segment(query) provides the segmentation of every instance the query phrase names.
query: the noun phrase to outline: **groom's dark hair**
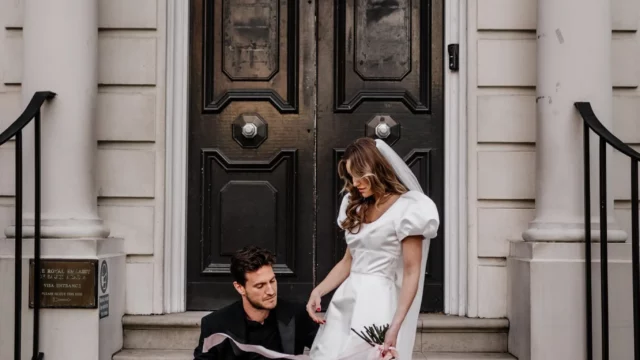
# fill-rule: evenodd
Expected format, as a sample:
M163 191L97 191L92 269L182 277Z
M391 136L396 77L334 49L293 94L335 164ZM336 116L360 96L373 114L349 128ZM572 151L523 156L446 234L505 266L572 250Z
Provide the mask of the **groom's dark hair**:
M231 259L230 271L235 281L243 286L246 284L246 273L256 271L262 267L268 265L273 265L275 262L275 256L270 251L256 246L251 245L242 248L235 252Z

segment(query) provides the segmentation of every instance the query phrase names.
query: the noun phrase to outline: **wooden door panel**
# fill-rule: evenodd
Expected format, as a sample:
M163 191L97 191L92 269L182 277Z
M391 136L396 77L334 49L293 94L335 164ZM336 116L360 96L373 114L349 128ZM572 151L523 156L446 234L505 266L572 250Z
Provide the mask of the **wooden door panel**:
M203 208L203 238L215 240L202 243L201 272L212 274L228 274L229 270L228 258L239 248L248 245L259 245L281 256L275 267L279 274L295 275L296 263L294 253L288 249L295 249L296 197L296 178L297 152L293 150L283 150L272 159L267 161L230 161L218 150L203 150L203 182L205 186Z
M336 174L338 163L346 146L356 138L364 136L377 137L376 128L381 122L387 125L388 135L385 139L406 161L419 179L425 192L435 201L442 215L444 201L443 70L443 31L442 27L443 1L393 0L338 0L319 2L318 29L318 70L320 74L333 74L318 79L318 111L317 120L318 142L318 217L317 221L318 245L318 279L322 279L345 252L344 237L335 223L341 196L339 192L342 185ZM438 236L432 243L428 264L422 311L443 311L443 225Z
M187 310L214 310L238 299L229 272L229 259L234 251L250 243L272 250L278 256L275 268L280 284L280 295L305 301L313 286L314 162L314 148L315 63L304 59L313 59L315 51L313 16L314 8L306 2L283 0L191 0L191 24L189 166L187 236Z
M282 113L295 113L298 109L298 38L299 28L297 19L299 11L299 3L295 1L263 0L211 0L205 2L201 8L204 15L202 27L203 34L204 106L204 113L217 113L232 101L247 101L266 100Z
M336 3L335 10L334 34L336 66L334 70L335 74L335 112L354 112L360 104L366 101L384 102L389 101L400 101L415 113L428 113L429 109L431 76L429 67L430 61L429 57L431 41L429 36L431 23L430 18L431 7L426 1L421 8L419 0L349 0Z

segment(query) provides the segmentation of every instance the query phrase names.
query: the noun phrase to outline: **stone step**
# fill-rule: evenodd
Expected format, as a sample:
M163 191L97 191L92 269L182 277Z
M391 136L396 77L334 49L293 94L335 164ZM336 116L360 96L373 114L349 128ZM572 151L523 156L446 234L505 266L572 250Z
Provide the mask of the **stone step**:
M413 360L518 360L510 354L504 353L470 353L438 352L416 353L414 352Z
M425 353L432 352L465 352L469 353L478 352L494 352L499 353L506 352L508 347L508 319L490 319L470 318L437 314L421 314L419 319L414 350Z
M193 351L185 350L164 350L142 349L125 349L114 355L112 360L193 360Z
M113 360L193 360L192 352L188 350L130 350L124 350L113 356ZM413 360L516 360L512 355L500 353L427 353L413 352Z
M508 319L486 319L468 318L435 314L422 314L419 319L414 350L418 352L476 352L480 353L489 352L499 353L507 351ZM174 314L144 316L128 315L123 318L124 332L124 349L188 350L192 351L197 344L200 328L200 320L208 312L187 312Z
M193 351L197 344L200 332L200 319L209 312L185 312L183 313L177 313L161 315L124 315L123 320L124 342L123 349L156 349L189 350Z

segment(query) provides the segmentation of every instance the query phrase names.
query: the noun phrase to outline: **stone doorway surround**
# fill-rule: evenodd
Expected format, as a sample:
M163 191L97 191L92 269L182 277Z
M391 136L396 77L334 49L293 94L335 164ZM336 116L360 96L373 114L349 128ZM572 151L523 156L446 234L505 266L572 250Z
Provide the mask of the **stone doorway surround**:
M189 2L167 0L167 6L166 133L165 227L163 277L163 313L185 312L186 307L186 208L187 186L188 69L189 43ZM445 3L445 48L450 44L459 44L460 67L456 72L448 70L448 54L444 54L445 70L445 205L444 213L445 221L445 314L466 316L468 305L468 288L475 288L475 284L469 284L468 278L475 279L475 268L468 268L467 235L467 113L466 109L467 97L466 25L467 21L467 6L465 0L452 0Z

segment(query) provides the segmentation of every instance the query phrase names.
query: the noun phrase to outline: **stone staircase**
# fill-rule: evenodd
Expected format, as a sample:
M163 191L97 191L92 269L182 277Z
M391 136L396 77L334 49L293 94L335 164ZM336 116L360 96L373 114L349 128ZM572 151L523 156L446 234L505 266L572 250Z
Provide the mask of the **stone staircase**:
M508 320L504 319L478 319L432 314L423 314L419 319L413 360L516 360L507 353ZM192 360L192 354L198 340L200 328L200 320L207 312L188 312L175 314L146 316L132 316L128 315L123 318L124 334L124 343L123 350L113 356L113 360Z

